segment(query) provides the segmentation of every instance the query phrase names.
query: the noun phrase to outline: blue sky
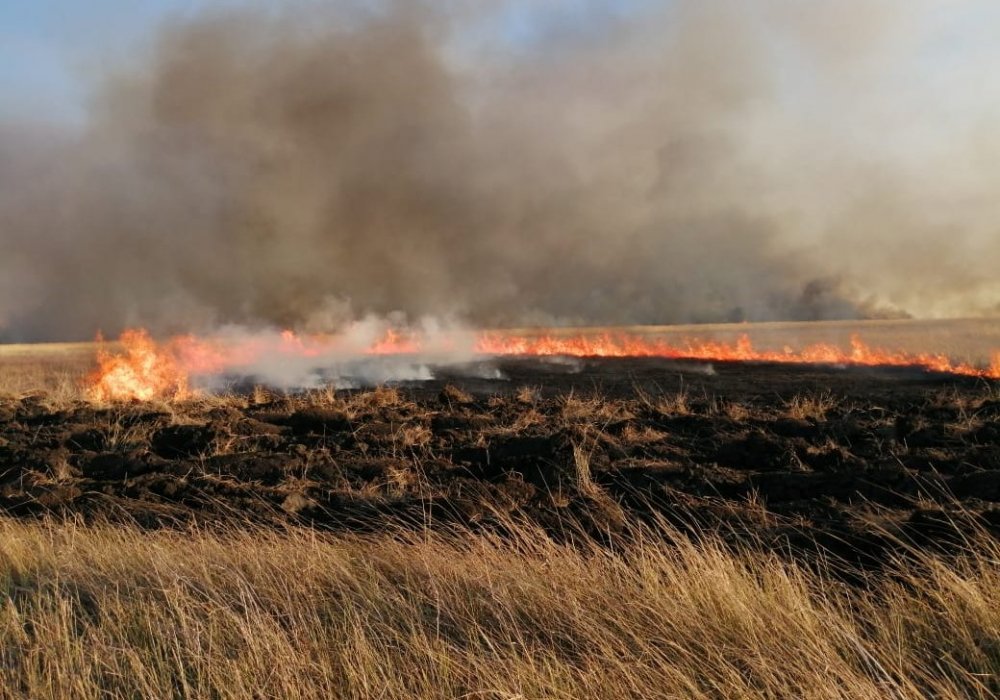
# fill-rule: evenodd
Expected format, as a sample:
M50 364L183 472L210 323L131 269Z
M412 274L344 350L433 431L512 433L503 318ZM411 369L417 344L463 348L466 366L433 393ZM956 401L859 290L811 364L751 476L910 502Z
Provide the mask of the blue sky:
M0 118L42 119L58 121L79 118L86 92L86 75L97 69L101 60L141 39L165 16L192 11L198 3L192 0L4 0L0 5L0 93L4 98L0 103Z
M259 0L1 0L0 13L0 119L11 119L71 122L82 120L89 83L94 75L103 72L102 65L124 61L135 55L131 50L145 43L162 19L195 13L204 9L255 3L275 8L275 3L264 3ZM998 66L995 36L1000 23L1000 3L995 0L921 0L926 34L914 65L921 67L915 74L925 76L928 88L941 81L968 80L981 65L984 79L994 87L997 82L989 73ZM614 19L670 0L506 0L484 31L516 45L544 44L547 39L564 33L579 34L598 30ZM997 88L981 84L991 101L997 97ZM966 94L965 99L975 104L976 94Z
M164 19L193 14L203 10L252 3L256 0L3 0L0 4L0 96L0 119L74 121L82 119L90 76L101 71L102 62L127 60L131 49L142 44ZM649 4L654 0L522 0L505 4L489 29L514 42L531 44L560 31L581 32Z

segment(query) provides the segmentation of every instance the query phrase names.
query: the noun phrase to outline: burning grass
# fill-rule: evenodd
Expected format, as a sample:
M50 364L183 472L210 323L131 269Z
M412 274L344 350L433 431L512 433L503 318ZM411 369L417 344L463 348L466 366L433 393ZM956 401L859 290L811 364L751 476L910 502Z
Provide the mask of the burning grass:
M278 377L272 385L291 390L323 384L325 380L309 372L353 358L410 358L439 368L477 358L536 357L558 362L583 358L652 358L670 361L685 359L706 362L756 362L865 367L912 367L933 372L985 378L1000 378L1000 325L989 321L953 321L949 322L895 322L764 324L716 326L527 330L479 333L442 333L429 337L388 328L381 335L361 334L351 328L341 336L298 336L291 332L215 337L179 336L159 343L143 330L128 331L116 342L0 346L0 397L44 393L54 402L83 398L104 403L123 400L180 400L211 392L201 387L229 373L234 379L252 379L263 364L272 369L288 365L302 370ZM695 363L680 368L693 376L714 374L715 366ZM396 372L389 368L377 379L362 379L361 386L394 380ZM524 387L526 403L535 389ZM413 377L426 380L431 371ZM402 371L399 380L411 376ZM307 381L300 386L293 379Z
M0 582L7 601L0 611L0 685L9 697L493 697L727 697L990 698L1000 693L1000 388L976 378L803 366L720 364L715 374L691 373L660 359L591 359L566 369L520 357L502 366L507 380L442 380L355 392L323 388L291 395L260 386L239 394L135 401L97 400L77 392L10 391L0 406ZM51 348L40 367L87 372L79 348ZM28 371L27 356L8 351L4 367ZM8 388L37 374L4 374Z
M472 357L613 358L652 358L714 362L763 362L796 365L825 365L855 367L911 367L930 372L1000 380L1000 350L991 345L974 361L957 359L945 351L887 349L864 340L859 333L852 333L846 343L823 341L786 343L780 347L755 345L748 332L742 332L730 339L718 339L706 334L681 338L677 330L577 329L520 331L446 332L402 331L389 327L379 335L360 339L354 326L339 335L301 337L287 330L275 337L261 334L229 338L176 337L158 344L143 330L128 330L119 338L120 353L98 347L97 368L88 379L88 396L95 401L123 400L184 399L190 395L192 377L231 374L253 376L267 367L311 363L318 369L361 357L417 357L443 364L458 364ZM798 331L821 330L824 324L804 324ZM711 375L713 366L697 368Z
M948 560L914 553L883 574L850 588L822 570L808 570L752 548L735 551L711 539L694 544L677 532L633 526L628 545L609 549L590 544L560 545L535 528L511 524L505 537L471 533L398 532L373 536L323 536L307 530L261 531L249 526L218 531L144 532L128 527L4 522L0 522L0 573L7 602L0 612L0 683L8 697L54 698L196 697L369 698L622 698L645 697L728 698L990 698L1000 692L1000 550L989 540Z

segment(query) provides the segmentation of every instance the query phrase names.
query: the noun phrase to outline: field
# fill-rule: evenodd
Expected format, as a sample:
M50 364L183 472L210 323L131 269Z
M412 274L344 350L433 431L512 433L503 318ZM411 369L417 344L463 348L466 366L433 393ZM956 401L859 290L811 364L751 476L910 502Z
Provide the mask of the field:
M611 549L583 541L572 547L555 543L536 530L512 525L505 537L464 532L326 536L311 530L162 530L0 522L0 557L6 601L0 612L0 696L24 698L490 698L855 698L994 698L1000 690L1000 549L987 541L950 560L915 554L864 585L847 586L834 576L791 564L756 548L739 551L709 540L694 544L670 531L634 531L628 548Z
M488 373L469 367L438 368L434 380L363 389L286 394L257 386L181 402L94 404L80 399L77 382L92 360L92 347L9 348L0 354L6 398L0 399L0 506L5 512L0 560L9 604L4 609L0 684L16 697L241 697L255 693L269 697L996 697L1000 691L1000 384L906 367L869 368L608 358L490 360ZM985 324L923 326L924 337L972 360L999 346ZM918 341L921 325L885 324L865 329L868 341L898 347ZM850 331L834 324L814 327L761 327L760 335L828 337Z

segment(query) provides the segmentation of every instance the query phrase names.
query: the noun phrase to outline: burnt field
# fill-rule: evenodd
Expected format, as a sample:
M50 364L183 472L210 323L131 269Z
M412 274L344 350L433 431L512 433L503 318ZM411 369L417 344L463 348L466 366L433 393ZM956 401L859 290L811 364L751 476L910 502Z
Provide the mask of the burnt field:
M513 517L537 523L558 537L587 535L608 541L635 519L662 519L682 529L798 552L822 551L860 564L883 561L890 550L910 545L948 551L974 530L1000 534L1000 389L993 383L902 368L868 369L728 363L701 364L649 359L510 360L436 371L436 380L371 389L280 394L257 388L183 403L142 403L101 406L80 402L55 402L42 395L4 399L0 407L0 509L15 517L73 516L89 520L125 520L147 527L250 521L265 524L304 524L331 530L369 531L406 526L498 528Z

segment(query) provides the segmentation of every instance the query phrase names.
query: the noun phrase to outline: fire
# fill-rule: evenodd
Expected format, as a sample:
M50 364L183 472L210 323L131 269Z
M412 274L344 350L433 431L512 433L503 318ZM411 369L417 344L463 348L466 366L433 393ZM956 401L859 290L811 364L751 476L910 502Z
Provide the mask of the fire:
M404 334L393 329L388 329L383 338L372 345L365 351L369 354L378 355L411 354L415 354L421 352L423 348L419 338L408 334Z
M127 330L120 338L121 353L111 353L102 342L98 351L98 368L90 377L89 396L98 401L125 400L184 399L196 393L190 386L190 376L219 374L249 367L263 355L313 359L365 355L402 355L426 352L450 352L460 345L456 336L425 338L421 334L388 329L382 336L359 347L338 336L301 336L285 330L275 342L260 338L238 339L204 339L193 336L180 336L158 345L145 330ZM797 349L766 350L756 348L747 334L730 343L712 340L690 340L678 344L634 333L523 334L499 331L477 333L470 346L475 354L486 356L560 356L616 358L633 357L798 364L819 364L845 366L901 366L921 368L928 371L1000 380L1000 351L994 354L989 368L954 361L944 354L910 353L871 347L855 335L848 348L822 342Z
M126 330L120 337L123 353L114 355L100 341L97 358L98 367L90 378L89 396L98 401L123 400L137 400L146 401L159 398L183 399L189 395L187 369L181 366L175 353L171 348L158 345L145 330Z
M787 347L780 351L756 349L748 335L741 335L735 343L703 340L689 341L680 345L632 334L611 334L562 336L546 335L537 336L515 335L492 332L480 335L476 347L478 352L489 355L606 357L648 357L710 361L762 362L792 364L817 364L855 366L895 366L918 367L929 371L969 376L1000 379L1000 353L996 354L990 368L984 369L954 361L944 354L914 354L871 347L855 334L851 340L851 348L846 350L836 345L821 343L809 345L800 350Z

